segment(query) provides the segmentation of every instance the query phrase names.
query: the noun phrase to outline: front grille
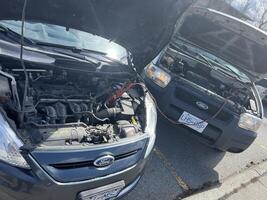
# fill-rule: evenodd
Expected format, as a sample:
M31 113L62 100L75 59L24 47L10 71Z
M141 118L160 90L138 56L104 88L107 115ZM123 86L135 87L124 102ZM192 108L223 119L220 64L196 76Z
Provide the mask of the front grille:
M216 114L220 108L222 106L220 105L214 105L211 103L206 102L203 98L198 97L190 92L190 91L183 88L176 88L175 94L176 98L185 103L194 107L198 109L197 105L196 107L196 102L199 101L206 103L209 107L209 109L204 112L208 114L208 117L210 117ZM231 120L232 116L232 115L224 110L222 110L217 116L216 118L223 121L227 121Z
M144 151L149 138L143 138L139 140L133 140L132 142L122 143L119 145L114 145L106 146L102 148L82 148L77 150L69 149L62 150L46 151L36 149L30 153L33 157L51 177L57 181L64 183L69 182L75 182L79 181L90 180L98 177L102 177L119 172L137 164L138 162L142 160ZM112 155L116 158L112 165L108 168L104 170L100 170L93 165L94 161L102 155Z
M51 164L49 165L57 169L72 169L86 167L90 167L94 166L94 160L90 160L88 161L79 162L71 163L54 164ZM126 158L134 155L138 153L138 151L141 151L141 149L139 149L123 154L119 154L121 155L113 156L115 157L115 161L119 161L118 160Z

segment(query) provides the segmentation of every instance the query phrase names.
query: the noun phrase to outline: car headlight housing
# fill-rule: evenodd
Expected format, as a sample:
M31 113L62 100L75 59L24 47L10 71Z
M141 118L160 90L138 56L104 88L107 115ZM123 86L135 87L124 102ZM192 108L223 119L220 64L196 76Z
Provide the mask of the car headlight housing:
M262 123L262 119L259 118L251 114L247 113L243 113L242 115L241 113L240 119L238 124L240 128L241 128L252 131L256 132L260 127Z
M30 168L23 156L21 155L20 151L20 147L24 145L23 144L22 141L18 138L13 130L2 115L0 113L0 160L1 160L11 165L22 168L28 169Z
M164 88L170 83L171 79L171 78L170 74L169 74L163 70L156 66L152 63L145 68L145 72L146 76L152 80L155 83L159 86L163 88Z
M149 135L149 142L146 150L145 157L146 158L149 156L154 146L156 138L156 132L157 116L157 112L155 104L152 98L151 98L150 94L147 94L145 97L146 115L146 124L145 133Z

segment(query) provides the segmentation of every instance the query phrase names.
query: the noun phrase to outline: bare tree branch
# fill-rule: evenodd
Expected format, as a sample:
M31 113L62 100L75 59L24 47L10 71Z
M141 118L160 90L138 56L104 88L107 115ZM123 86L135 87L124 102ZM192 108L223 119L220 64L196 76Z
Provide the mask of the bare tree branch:
M260 29L264 29L263 28L267 23L267 8L266 8L262 15L260 20L259 27Z
M243 13L247 12L250 8L251 5L252 7L251 0L247 0L242 10Z

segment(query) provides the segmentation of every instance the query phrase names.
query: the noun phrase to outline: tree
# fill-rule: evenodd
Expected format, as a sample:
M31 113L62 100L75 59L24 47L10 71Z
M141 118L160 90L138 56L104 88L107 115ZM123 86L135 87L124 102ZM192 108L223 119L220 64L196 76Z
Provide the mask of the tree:
M260 20L259 24L259 28L261 29L265 29L267 27L265 27L267 24L267 9L265 9Z
M243 13L247 13L249 10L249 8L250 10L253 5L251 2L253 1L249 0L246 0L245 2L244 0L243 7L241 9L242 14Z
M234 7L244 14L248 16L249 16L250 20L246 20L255 26L259 27L260 29L267 30L267 1L265 0L224 0L232 6Z
M248 22L257 27L266 31L267 31L267 0L196 0L196 5L199 6L203 6L212 8L231 15L241 19Z

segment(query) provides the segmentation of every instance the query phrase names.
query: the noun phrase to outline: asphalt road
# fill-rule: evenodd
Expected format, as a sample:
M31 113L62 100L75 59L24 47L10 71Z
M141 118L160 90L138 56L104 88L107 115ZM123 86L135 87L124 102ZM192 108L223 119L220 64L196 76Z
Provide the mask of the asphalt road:
M267 119L264 119L264 124L261 129L259 136L250 148L241 154L235 154L219 152L199 142L196 137L191 135L188 130L181 127L174 126L159 117L157 132L157 142L154 150L146 168L145 173L138 186L126 197L122 200L140 200L144 199L149 200L173 200L180 199L181 195L186 194L200 188L209 186L218 182L222 182L227 178L237 173L239 173L246 168L267 159ZM265 113L267 113L267 108L265 108Z

